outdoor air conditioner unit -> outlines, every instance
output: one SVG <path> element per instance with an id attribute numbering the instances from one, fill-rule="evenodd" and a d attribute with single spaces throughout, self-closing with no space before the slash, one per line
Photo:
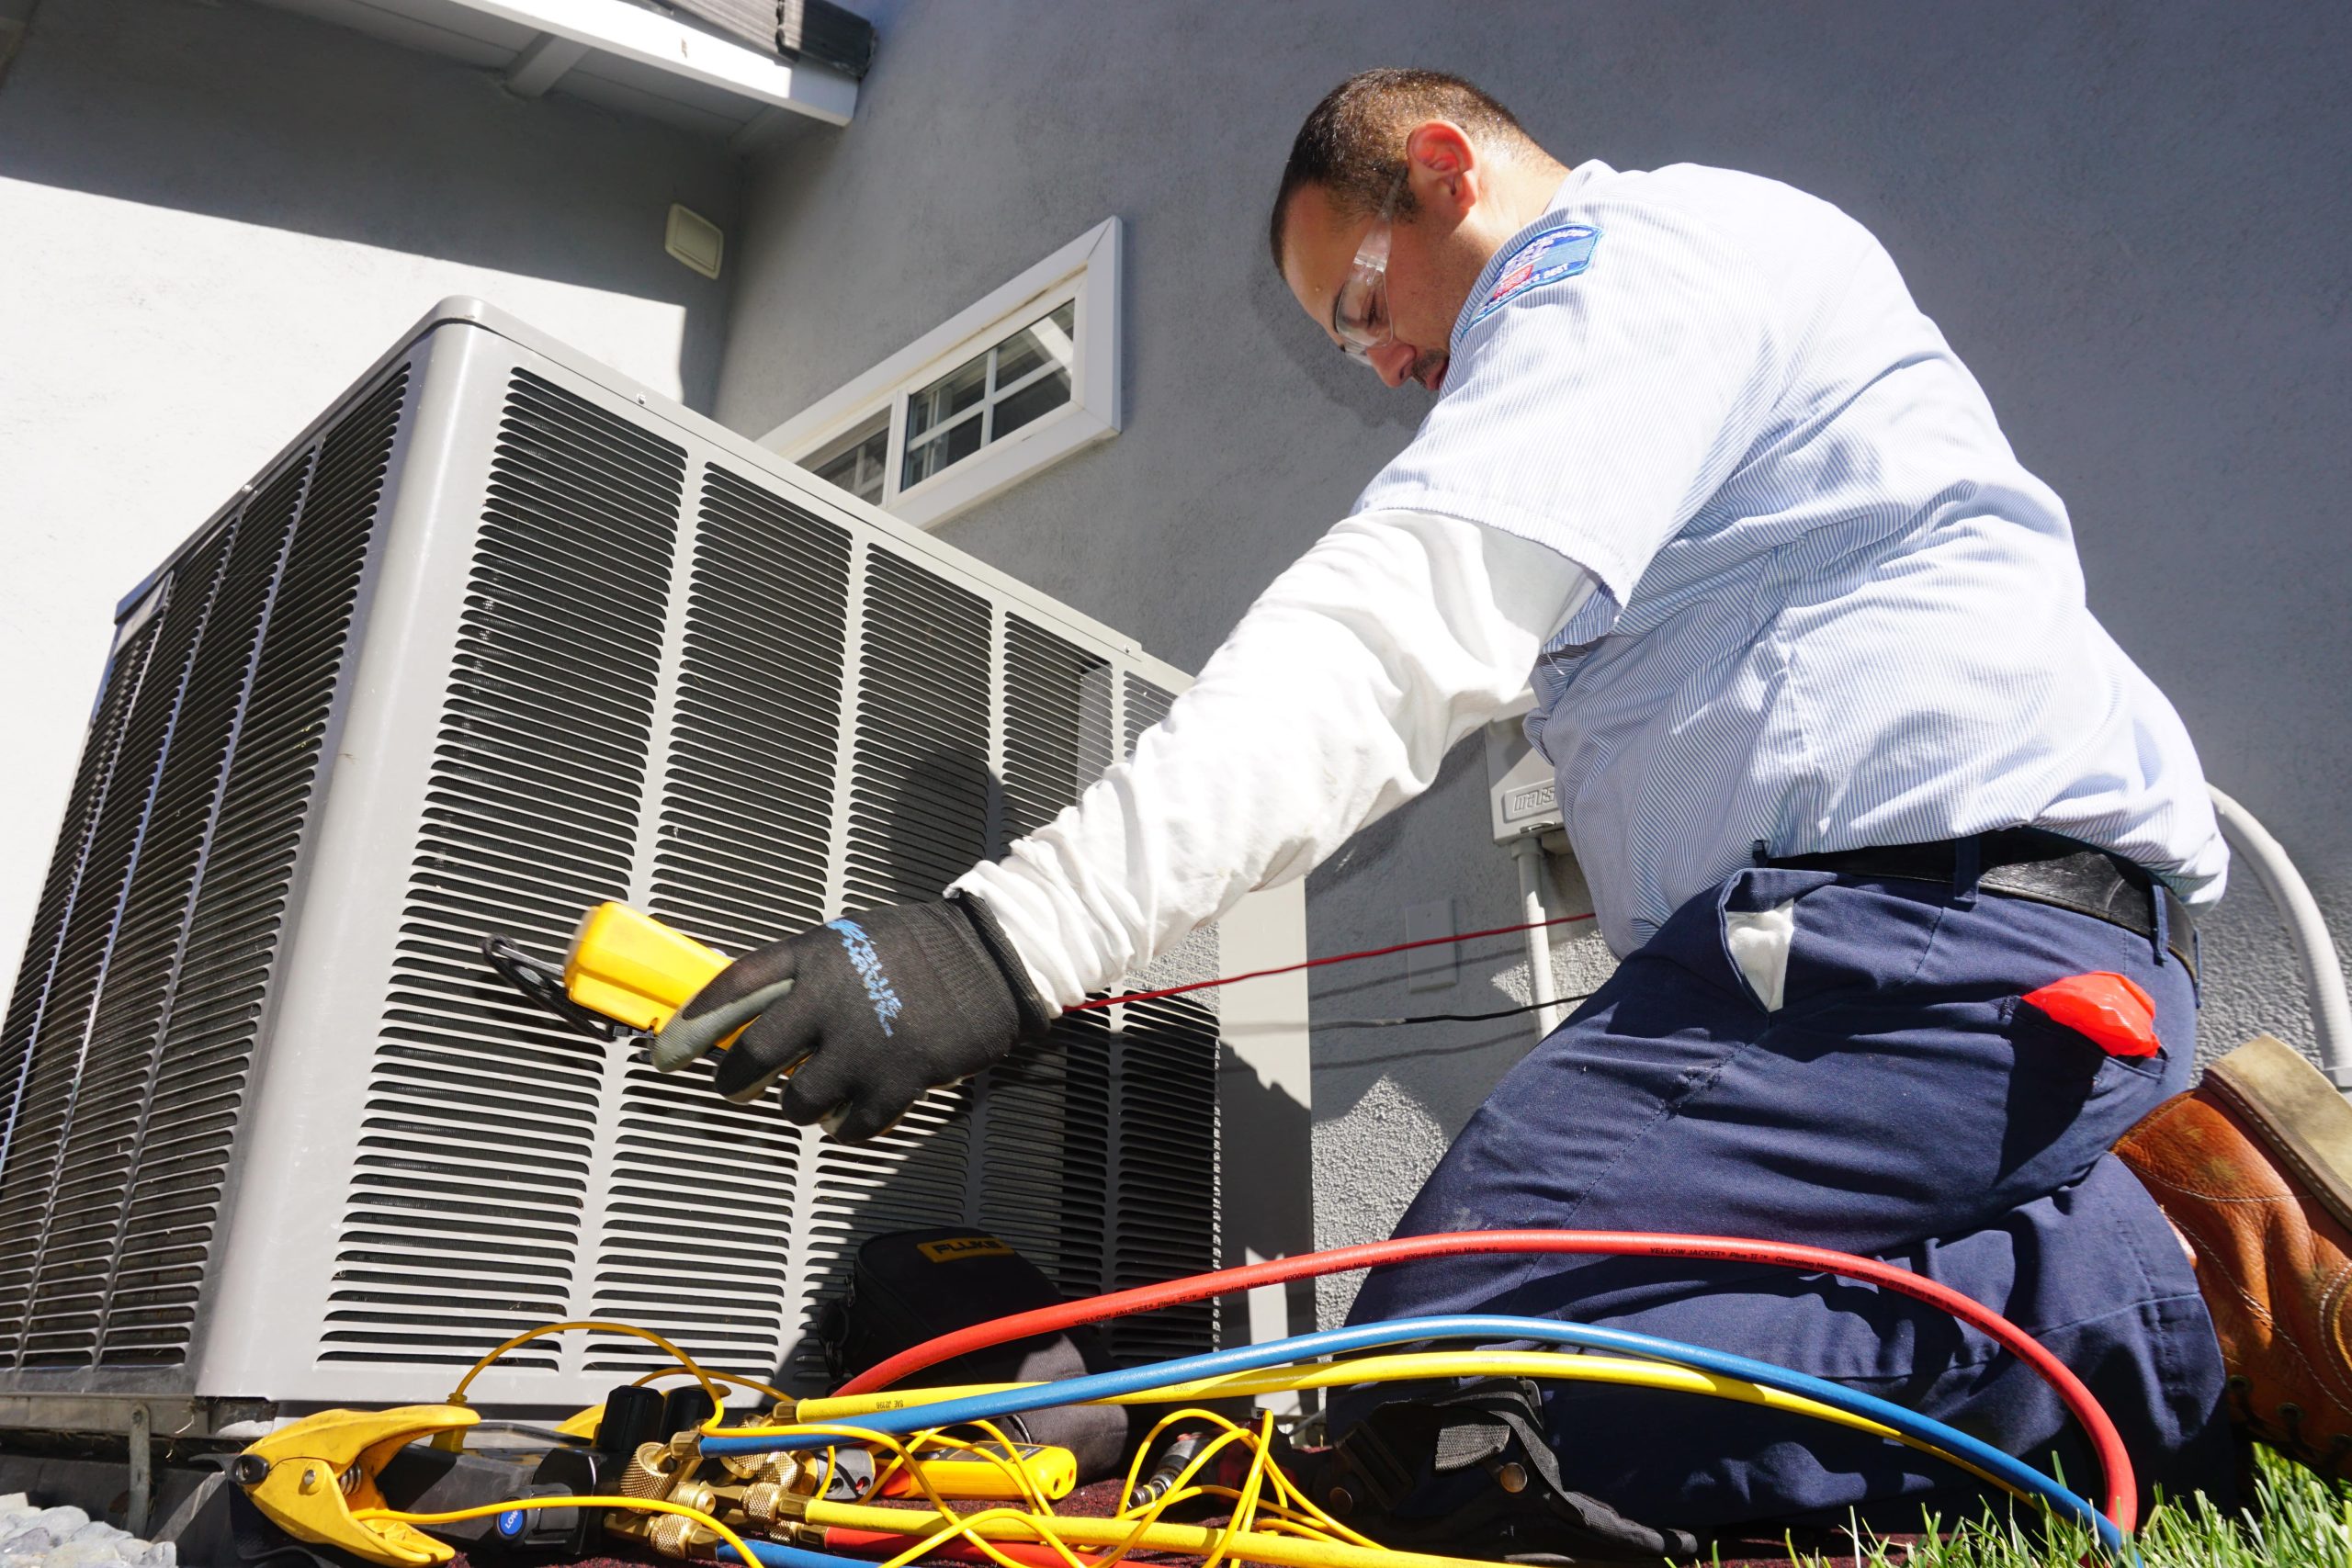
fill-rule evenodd
<path id="1" fill-rule="evenodd" d="M 205 1429 L 274 1404 L 439 1400 L 457 1372 L 505 1337 L 548 1319 L 618 1318 L 662 1330 L 718 1370 L 820 1382 L 808 1316 L 863 1237 L 889 1228 L 962 1223 L 1006 1236 L 1077 1296 L 1309 1246 L 1305 986 L 1295 977 L 1071 1016 L 1049 1043 L 923 1104 L 890 1136 L 847 1147 L 715 1097 L 707 1066 L 659 1077 L 638 1044 L 595 1041 L 532 1006 L 483 966 L 477 942 L 495 931 L 553 961 L 588 906 L 620 898 L 730 951 L 859 908 L 934 895 L 970 863 L 1052 818 L 1162 715 L 1186 678 L 1114 634 L 474 301 L 446 301 L 126 601 L 0 1044 L 0 1425 L 101 1426 L 143 1403 L 156 1431 Z M 476 1404 L 575 1407 L 664 1359 L 642 1341 L 586 1332 L 530 1344 L 474 1385 Z M 1137 981 L 1281 964 L 1305 956 L 1301 891 L 1259 894 Z M 1129 1360 L 1288 1331 L 1281 1300 L 1129 1319 L 1110 1338 Z"/>

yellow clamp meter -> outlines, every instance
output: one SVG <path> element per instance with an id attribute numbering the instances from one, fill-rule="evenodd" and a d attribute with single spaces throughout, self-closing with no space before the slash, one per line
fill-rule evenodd
<path id="1" fill-rule="evenodd" d="M 587 910 L 576 930 L 560 974 L 504 935 L 485 935 L 479 945 L 486 964 L 524 996 L 574 1027 L 603 1040 L 613 1040 L 615 1028 L 655 1033 L 692 998 L 732 962 L 729 957 L 620 902 L 605 902 Z M 719 1050 L 730 1046 L 742 1031 L 739 1028 L 718 1043 Z"/>
<path id="2" fill-rule="evenodd" d="M 731 962 L 727 956 L 625 904 L 606 901 L 584 914 L 567 953 L 561 976 L 564 993 L 574 1005 L 634 1030 L 650 1033 L 662 1028 L 682 1006 Z M 742 1032 L 739 1029 L 718 1043 L 723 1050 Z"/>

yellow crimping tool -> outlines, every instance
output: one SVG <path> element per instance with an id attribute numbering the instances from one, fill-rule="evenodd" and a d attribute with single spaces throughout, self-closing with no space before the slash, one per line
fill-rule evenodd
<path id="1" fill-rule="evenodd" d="M 390 1568 L 425 1568 L 451 1561 L 456 1549 L 397 1520 L 356 1520 L 353 1511 L 390 1506 L 376 1483 L 376 1474 L 402 1449 L 421 1438 L 474 1425 L 481 1417 L 472 1408 L 430 1404 L 371 1412 L 335 1409 L 320 1412 L 286 1426 L 243 1450 L 231 1464 L 230 1474 L 269 1521 L 298 1540 L 334 1547 Z"/>

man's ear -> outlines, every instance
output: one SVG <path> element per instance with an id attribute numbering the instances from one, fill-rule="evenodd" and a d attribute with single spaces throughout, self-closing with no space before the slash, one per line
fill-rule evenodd
<path id="1" fill-rule="evenodd" d="M 1484 197 L 1484 169 L 1471 139 L 1460 127 L 1446 119 L 1433 119 L 1418 126 L 1407 138 L 1408 183 L 1417 207 L 1449 227 L 1464 219 Z"/>

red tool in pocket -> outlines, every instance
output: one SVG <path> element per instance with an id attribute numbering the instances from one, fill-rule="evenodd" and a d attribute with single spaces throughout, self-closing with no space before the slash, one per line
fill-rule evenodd
<path id="1" fill-rule="evenodd" d="M 2067 977 L 2023 996 L 2021 1000 L 2052 1021 L 2086 1037 L 2110 1055 L 2144 1058 L 2155 1055 L 2161 1046 L 2154 1029 L 2154 1003 L 2147 992 L 2127 976 L 2109 972 L 2090 972 Z"/>

